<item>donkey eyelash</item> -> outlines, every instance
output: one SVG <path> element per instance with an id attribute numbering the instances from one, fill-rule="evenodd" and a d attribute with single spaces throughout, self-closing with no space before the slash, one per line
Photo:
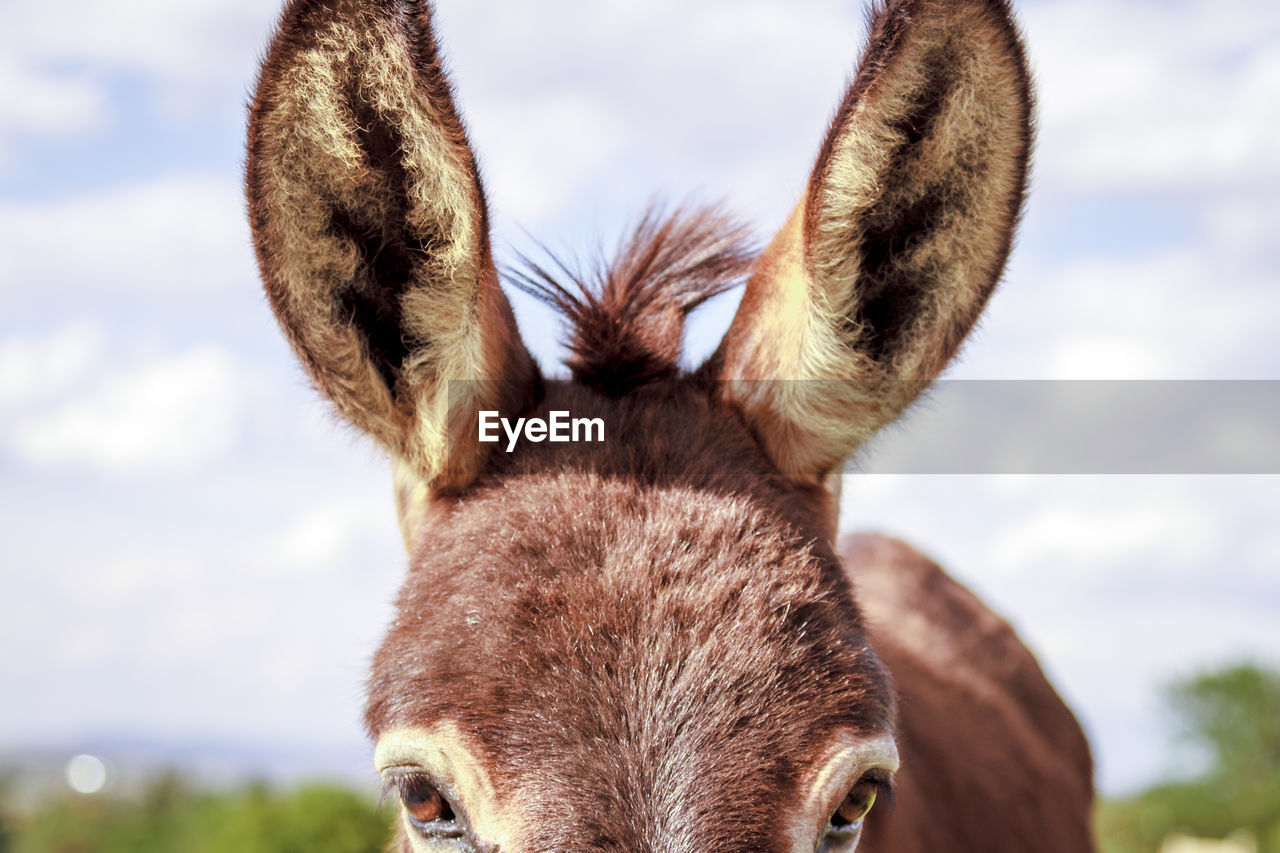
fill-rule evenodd
<path id="1" fill-rule="evenodd" d="M 896 790 L 890 780 L 882 780 L 869 779 L 868 781 L 875 785 L 877 790 L 876 799 L 876 805 L 882 811 L 893 811 L 896 801 Z"/>
<path id="2" fill-rule="evenodd" d="M 379 799 L 380 804 L 384 803 L 393 796 L 398 799 L 413 785 L 425 784 L 436 788 L 444 797 L 444 791 L 436 781 L 425 772 L 414 770 L 391 768 L 383 778 Z"/>
<path id="3" fill-rule="evenodd" d="M 858 783 L 868 783 L 875 787 L 876 794 L 875 807 L 877 811 L 892 811 L 896 801 L 896 790 L 891 776 L 887 771 L 872 770 L 860 777 Z"/>
<path id="4" fill-rule="evenodd" d="M 889 773 L 882 771 L 869 771 L 861 780 L 872 784 L 876 787 L 877 799 L 877 805 L 891 809 L 895 803 L 896 791 L 892 777 Z"/>

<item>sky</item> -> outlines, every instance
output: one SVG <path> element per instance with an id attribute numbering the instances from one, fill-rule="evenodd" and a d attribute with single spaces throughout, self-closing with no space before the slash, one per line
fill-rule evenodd
<path id="1" fill-rule="evenodd" d="M 250 744 L 367 758 L 359 721 L 364 669 L 386 623 L 403 566 L 385 459 L 336 420 L 310 389 L 276 327 L 257 283 L 240 184 L 246 100 L 278 6 L 266 0 L 65 0 L 57 5 L 0 0 L 0 507 L 0 749 L 74 749 L 95 739 Z M 1271 0 L 1024 0 L 1016 3 L 1037 81 L 1039 131 L 1028 207 L 1005 280 L 949 379 L 1280 379 L 1280 8 Z M 486 183 L 500 260 L 543 244 L 573 254 L 611 243 L 651 198 L 724 200 L 767 237 L 794 204 L 865 37 L 861 4 L 831 0 L 438 0 L 437 26 Z M 1176 749 L 1158 692 L 1172 678 L 1245 657 L 1280 664 L 1280 476 L 894 476 L 847 477 L 841 527 L 898 534 L 935 558 L 1006 616 L 1032 647 L 1091 735 L 1102 790 L 1119 793 L 1191 767 Z M 545 367 L 557 363 L 558 320 L 520 294 L 512 295 L 524 334 Z M 711 304 L 690 330 L 693 354 L 709 352 L 732 314 L 733 295 Z"/>

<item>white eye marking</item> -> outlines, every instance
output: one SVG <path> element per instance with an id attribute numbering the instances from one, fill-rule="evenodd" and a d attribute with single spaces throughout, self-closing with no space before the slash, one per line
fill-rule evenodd
<path id="1" fill-rule="evenodd" d="M 836 737 L 824 759 L 814 768 L 812 780 L 801 800 L 802 806 L 796 818 L 794 853 L 848 853 L 856 848 L 864 820 L 874 805 L 876 798 L 887 789 L 900 761 L 893 737 L 887 733 L 859 737 L 847 732 Z"/>
<path id="2" fill-rule="evenodd" d="M 447 722 L 428 728 L 414 727 L 389 731 L 379 737 L 374 756 L 376 768 L 386 784 L 398 792 L 405 826 L 413 850 L 423 853 L 485 849 L 515 849 L 515 840 L 521 831 L 520 816 L 503 812 L 484 765 L 484 757 L 452 723 Z"/>

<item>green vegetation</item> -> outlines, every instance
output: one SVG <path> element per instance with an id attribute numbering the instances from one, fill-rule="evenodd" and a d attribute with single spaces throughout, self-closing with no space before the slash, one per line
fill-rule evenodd
<path id="1" fill-rule="evenodd" d="M 0 853 L 248 853 L 383 853 L 389 840 L 392 818 L 390 808 L 376 808 L 373 798 L 330 786 L 310 785 L 282 793 L 257 785 L 230 792 L 199 792 L 191 790 L 177 776 L 166 776 L 155 782 L 139 800 L 69 794 L 43 803 L 35 812 L 13 821 L 7 830 L 0 823 Z"/>
<path id="2" fill-rule="evenodd" d="M 1130 798 L 1101 804 L 1097 820 L 1102 853 L 1155 853 L 1165 837 L 1174 831 L 1205 838 L 1223 838 L 1236 830 L 1245 829 L 1257 840 L 1259 853 L 1280 853 L 1280 674 L 1247 663 L 1199 675 L 1173 685 L 1166 693 L 1166 702 L 1180 729 L 1183 742 L 1209 758 L 1207 769 L 1196 779 L 1161 784 Z"/>

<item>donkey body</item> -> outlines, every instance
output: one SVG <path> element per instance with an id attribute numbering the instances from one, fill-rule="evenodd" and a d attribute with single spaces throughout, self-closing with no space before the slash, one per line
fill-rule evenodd
<path id="1" fill-rule="evenodd" d="M 263 282 L 281 324 L 321 392 L 392 455 L 401 525 L 411 562 L 395 621 L 373 663 L 366 714 L 379 771 L 401 800 L 396 851 L 898 851 L 1090 851 L 1091 759 L 1078 726 L 1011 629 L 929 562 L 897 542 L 873 537 L 849 539 L 837 554 L 832 481 L 856 446 L 902 411 L 953 356 L 1000 278 L 1022 199 L 1030 134 L 1030 92 L 1021 46 L 1004 0 L 894 0 L 874 12 L 869 47 L 821 149 L 802 203 L 766 251 L 757 257 L 734 224 L 714 209 L 646 217 L 611 267 L 567 284 L 536 268 L 517 283 L 559 306 L 573 326 L 571 380 L 545 379 L 521 342 L 491 256 L 484 193 L 436 51 L 428 6 L 414 0 L 291 0 L 264 65 L 249 124 L 248 199 Z M 600 443 L 519 442 L 510 454 L 478 439 L 478 413 L 547 418 L 558 410 L 606 424 Z M 744 277 L 749 283 L 721 348 L 696 371 L 678 368 L 684 315 Z"/>

